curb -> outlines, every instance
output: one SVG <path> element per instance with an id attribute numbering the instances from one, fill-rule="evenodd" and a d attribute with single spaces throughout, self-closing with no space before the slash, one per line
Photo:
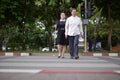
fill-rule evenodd
<path id="1" fill-rule="evenodd" d="M 0 56 L 29 56 L 34 55 L 32 53 L 28 53 L 14 52 L 0 52 Z M 111 56 L 120 57 L 120 53 L 84 53 L 80 56 Z"/>
<path id="2" fill-rule="evenodd" d="M 120 58 L 120 53 L 83 53 L 83 56 L 119 56 Z"/>
<path id="3" fill-rule="evenodd" d="M 26 53 L 14 52 L 0 52 L 0 56 L 30 56 L 31 54 L 30 53 Z"/>

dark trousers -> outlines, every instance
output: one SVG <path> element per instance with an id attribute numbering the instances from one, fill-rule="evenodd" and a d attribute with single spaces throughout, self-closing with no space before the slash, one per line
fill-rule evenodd
<path id="1" fill-rule="evenodd" d="M 71 57 L 78 57 L 78 47 L 79 39 L 79 35 L 75 35 L 77 36 L 69 36 L 69 45 L 70 53 Z"/>

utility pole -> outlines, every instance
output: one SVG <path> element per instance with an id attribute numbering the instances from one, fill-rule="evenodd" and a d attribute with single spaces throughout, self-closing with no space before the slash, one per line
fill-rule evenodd
<path id="1" fill-rule="evenodd" d="M 85 38 L 84 47 L 84 51 L 85 53 L 88 52 L 87 49 L 87 24 L 85 24 Z M 85 18 L 86 20 L 84 22 L 87 20 L 87 0 L 85 0 Z"/>
<path id="2" fill-rule="evenodd" d="M 84 39 L 84 51 L 85 53 L 88 52 L 87 47 L 87 26 L 89 22 L 88 18 L 89 18 L 94 15 L 94 11 L 95 7 L 94 9 L 94 3 L 89 0 L 83 0 L 83 5 L 81 7 L 81 16 L 83 20 L 84 28 L 85 26 L 85 30 L 84 33 L 85 31 L 84 36 L 85 34 Z"/>

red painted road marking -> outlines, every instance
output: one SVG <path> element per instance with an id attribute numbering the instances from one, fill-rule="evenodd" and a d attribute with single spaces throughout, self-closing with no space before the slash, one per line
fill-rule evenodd
<path id="1" fill-rule="evenodd" d="M 107 70 L 109 71 L 105 70 L 43 70 L 39 72 L 42 73 L 74 73 L 87 74 L 119 74 L 115 71 L 111 71 Z"/>
<path id="2" fill-rule="evenodd" d="M 50 74 L 58 73 L 62 73 L 60 74 L 64 73 L 63 74 L 65 73 L 72 74 L 74 73 L 79 74 L 120 74 L 120 70 L 41 70 L 43 69 L 37 70 L 26 70 L 22 69 L 24 70 L 20 69 L 0 69 L 0 72 L 4 72 L 15 73 L 50 73 L 48 74 L 52 73 Z"/>

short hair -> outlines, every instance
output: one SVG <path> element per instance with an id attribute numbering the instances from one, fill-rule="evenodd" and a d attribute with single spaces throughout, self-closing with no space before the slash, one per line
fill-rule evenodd
<path id="1" fill-rule="evenodd" d="M 63 12 L 61 12 L 60 15 L 63 13 L 66 14 Z"/>
<path id="2" fill-rule="evenodd" d="M 71 12 L 74 10 L 75 10 L 77 9 L 73 8 L 72 7 Z"/>

